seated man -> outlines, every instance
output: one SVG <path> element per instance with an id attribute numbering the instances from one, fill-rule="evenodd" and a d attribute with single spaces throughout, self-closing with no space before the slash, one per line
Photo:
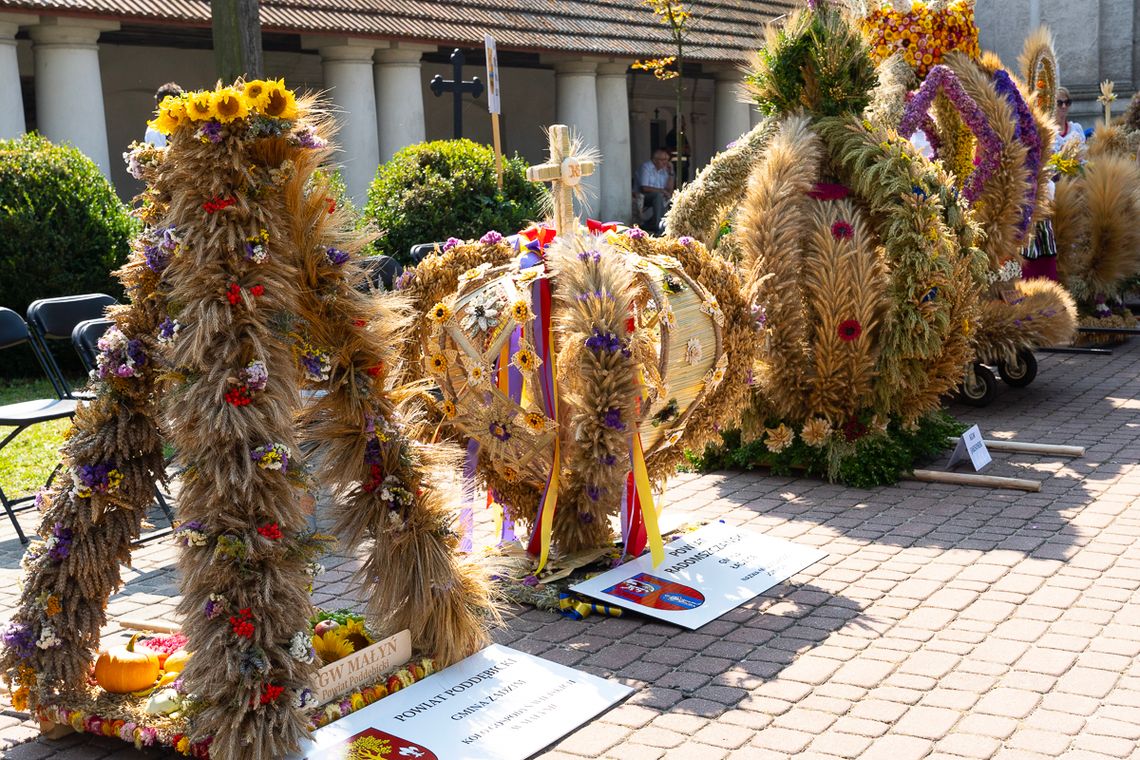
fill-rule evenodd
<path id="1" fill-rule="evenodd" d="M 644 163 L 638 170 L 637 183 L 644 196 L 644 207 L 653 209 L 653 217 L 647 221 L 646 228 L 653 233 L 657 233 L 664 217 L 668 201 L 674 189 L 674 178 L 668 152 L 663 149 L 658 149 L 653 152 L 651 160 Z"/>

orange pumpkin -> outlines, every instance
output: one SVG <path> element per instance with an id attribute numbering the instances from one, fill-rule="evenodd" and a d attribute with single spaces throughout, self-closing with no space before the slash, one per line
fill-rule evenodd
<path id="1" fill-rule="evenodd" d="M 158 655 L 154 652 L 142 649 L 136 650 L 134 646 L 139 635 L 135 634 L 125 647 L 118 647 L 108 651 L 101 652 L 96 662 L 94 672 L 95 678 L 100 687 L 111 693 L 127 693 L 146 688 L 152 685 L 158 677 L 160 669 Z"/>
<path id="2" fill-rule="evenodd" d="M 191 653 L 183 649 L 179 649 L 171 653 L 166 659 L 164 666 L 165 672 L 181 672 L 185 667 L 190 657 Z"/>

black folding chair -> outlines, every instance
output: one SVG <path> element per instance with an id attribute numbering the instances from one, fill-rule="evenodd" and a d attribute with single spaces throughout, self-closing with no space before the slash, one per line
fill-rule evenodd
<path id="1" fill-rule="evenodd" d="M 367 274 L 367 279 L 358 289 L 364 292 L 392 290 L 395 281 L 403 271 L 403 266 L 392 257 L 385 255 L 379 255 L 364 258 L 359 261 Z"/>
<path id="2" fill-rule="evenodd" d="M 39 399 L 9 404 L 0 406 L 0 427 L 14 428 L 0 442 L 0 450 L 12 441 L 23 431 L 37 424 L 73 416 L 76 408 L 76 400 L 62 398 L 58 399 Z M 31 346 L 46 375 L 51 379 L 51 373 L 26 324 L 15 311 L 0 306 L 0 350 L 11 348 L 27 343 Z M 26 545 L 28 541 L 17 519 L 17 513 L 31 508 L 34 496 L 9 498 L 0 482 L 0 501 L 21 542 Z M 50 485 L 60 468 L 57 464 L 45 485 Z"/>
<path id="3" fill-rule="evenodd" d="M 114 323 L 111 319 L 100 318 L 83 320 L 74 326 L 71 333 L 72 344 L 88 372 L 95 370 L 97 366 L 98 348 L 98 341 Z"/>
<path id="4" fill-rule="evenodd" d="M 76 394 L 67 382 L 50 348 L 48 341 L 71 341 L 75 326 L 83 321 L 103 318 L 107 307 L 119 303 L 112 296 L 99 293 L 41 299 L 32 302 L 27 309 L 27 321 L 33 336 L 46 360 L 49 373 L 53 374 L 52 382 L 61 398 L 82 398 L 84 394 Z"/>

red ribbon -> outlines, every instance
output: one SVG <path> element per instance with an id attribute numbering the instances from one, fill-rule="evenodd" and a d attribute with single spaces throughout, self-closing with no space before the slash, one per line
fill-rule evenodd
<path id="1" fill-rule="evenodd" d="M 556 229 L 544 224 L 542 225 L 533 225 L 525 230 L 521 231 L 520 235 L 530 241 L 537 240 L 541 246 L 545 247 L 552 241 L 557 234 Z"/>
<path id="2" fill-rule="evenodd" d="M 589 233 L 597 235 L 607 232 L 617 232 L 618 222 L 609 222 L 603 223 L 597 220 L 591 219 L 587 219 L 587 228 Z"/>

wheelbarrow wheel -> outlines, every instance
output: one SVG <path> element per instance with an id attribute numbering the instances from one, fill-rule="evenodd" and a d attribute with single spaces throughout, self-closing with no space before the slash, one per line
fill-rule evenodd
<path id="1" fill-rule="evenodd" d="M 959 398 L 965 404 L 976 407 L 984 407 L 988 405 L 996 391 L 997 383 L 995 375 L 988 367 L 976 363 L 966 375 L 962 384 L 959 388 Z"/>
<path id="2" fill-rule="evenodd" d="M 1035 379 L 1038 367 L 1036 357 L 1030 349 L 1020 349 L 1012 362 L 1003 361 L 998 363 L 998 371 L 1002 379 L 1007 385 L 1018 388 L 1027 386 Z"/>

